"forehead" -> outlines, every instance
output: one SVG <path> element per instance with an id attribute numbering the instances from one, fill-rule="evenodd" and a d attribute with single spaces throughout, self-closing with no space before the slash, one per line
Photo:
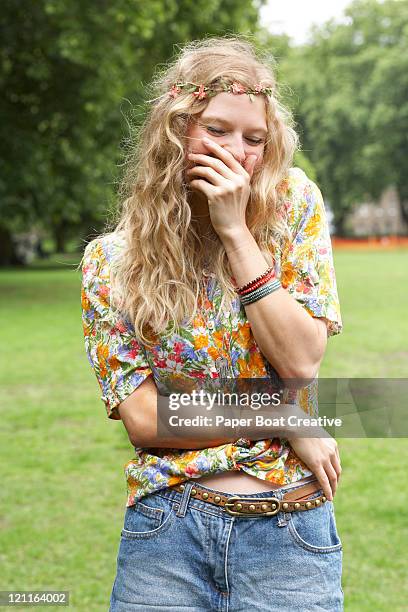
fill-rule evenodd
<path id="1" fill-rule="evenodd" d="M 236 124 L 240 123 L 253 129 L 267 129 L 264 95 L 253 95 L 252 102 L 247 94 L 232 94 L 228 92 L 222 92 L 209 99 L 208 105 L 201 114 L 201 118 L 218 118 Z"/>

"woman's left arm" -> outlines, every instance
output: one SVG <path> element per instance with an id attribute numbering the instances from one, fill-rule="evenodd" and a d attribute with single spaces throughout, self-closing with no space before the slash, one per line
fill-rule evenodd
<path id="1" fill-rule="evenodd" d="M 327 328 L 324 320 L 310 316 L 302 306 L 283 287 L 244 308 L 255 339 L 261 351 L 265 357 L 283 379 L 288 378 L 310 379 L 316 376 L 325 351 L 327 340 Z M 237 286 L 242 286 L 264 273 L 268 265 L 248 227 L 220 236 L 226 250 L 232 272 Z"/>
<path id="2" fill-rule="evenodd" d="M 333 263 L 329 229 L 321 192 L 301 169 L 292 169 L 289 181 L 288 202 L 291 209 L 290 218 L 291 240 L 283 249 L 281 265 L 281 279 L 282 287 L 244 307 L 254 337 L 262 353 L 282 379 L 311 379 L 315 378 L 325 351 L 328 336 L 340 332 L 342 328 Z M 250 189 L 250 184 L 256 161 L 255 155 L 249 155 L 242 167 L 232 155 L 217 144 L 203 139 L 204 144 L 218 157 L 196 154 L 189 155 L 200 165 L 188 170 L 188 174 L 206 178 L 190 180 L 190 185 L 202 191 L 207 197 L 212 224 L 225 248 L 236 285 L 240 287 L 262 275 L 269 266 L 246 224 L 246 210 Z"/>
<path id="3" fill-rule="evenodd" d="M 285 289 L 281 288 L 244 308 L 257 344 L 265 357 L 273 366 L 281 378 L 310 379 L 316 376 L 326 347 L 329 321 L 324 317 L 313 318 L 298 301 Z M 336 440 L 332 438 L 287 438 L 295 453 L 309 468 L 316 476 L 328 500 L 333 500 L 341 473 L 340 457 Z M 263 273 L 268 266 L 257 244 L 247 229 L 224 237 L 224 243 L 236 283 L 240 287 Z M 300 263 L 302 258 L 297 258 L 292 249 L 292 261 L 290 259 L 285 264 L 291 279 L 291 291 L 301 298 L 305 278 L 308 273 L 318 281 L 316 270 L 305 271 L 306 267 Z M 321 297 L 314 295 L 308 303 L 312 307 L 320 314 L 327 311 L 334 326 L 331 330 L 336 331 L 341 330 L 341 321 L 337 308 L 337 301 L 335 285 L 331 285 L 333 303 L 325 308 Z M 303 279 L 295 274 L 295 262 L 302 271 Z M 303 226 L 309 227 L 308 220 L 303 218 Z M 325 285 L 330 275 L 324 274 L 325 280 L 321 283 Z M 323 294 L 329 293 L 328 287 L 324 287 Z M 322 206 L 320 196 L 317 205 Z M 320 247 L 323 253 L 326 248 Z"/>

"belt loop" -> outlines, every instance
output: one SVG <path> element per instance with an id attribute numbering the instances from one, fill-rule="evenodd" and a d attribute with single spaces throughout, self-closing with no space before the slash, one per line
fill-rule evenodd
<path id="1" fill-rule="evenodd" d="M 287 526 L 288 518 L 288 514 L 282 510 L 278 513 L 277 517 L 277 521 L 278 527 L 285 527 Z M 274 491 L 274 496 L 278 498 L 281 503 L 285 491 L 281 489 L 277 489 L 279 490 Z"/>
<path id="2" fill-rule="evenodd" d="M 186 513 L 188 504 L 190 498 L 190 494 L 191 490 L 193 487 L 193 483 L 191 482 L 186 482 L 181 501 L 179 508 L 176 514 L 177 516 L 184 517 Z"/>

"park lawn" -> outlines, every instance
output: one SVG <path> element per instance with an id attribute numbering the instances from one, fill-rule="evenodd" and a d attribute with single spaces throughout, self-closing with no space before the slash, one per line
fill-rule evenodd
<path id="1" fill-rule="evenodd" d="M 0 273 L 0 285 L 2 292 L 1 318 L 3 325 L 0 377 L 3 416 L 1 432 L 2 474 L 0 517 L 0 590 L 69 590 L 71 609 L 85 611 L 107 610 L 116 567 L 116 559 L 126 499 L 123 465 L 134 455 L 121 421 L 108 421 L 96 380 L 85 355 L 80 317 L 79 273 L 67 263 L 58 269 L 5 270 Z M 352 612 L 403 610 L 407 601 L 405 497 L 407 446 L 406 439 L 338 439 L 344 471 L 335 500 L 337 524 L 344 547 L 344 572 L 345 610 Z M 327 352 L 320 371 L 320 377 L 407 377 L 407 250 L 380 252 L 336 251 L 335 262 L 345 332 L 329 339 Z"/>

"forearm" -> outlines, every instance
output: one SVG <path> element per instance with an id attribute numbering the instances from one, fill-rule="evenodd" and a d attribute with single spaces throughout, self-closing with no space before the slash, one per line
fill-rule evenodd
<path id="1" fill-rule="evenodd" d="M 159 419 L 158 412 L 157 402 L 153 402 L 144 414 L 139 414 L 130 431 L 128 428 L 129 438 L 134 446 L 143 447 L 193 449 L 199 449 L 231 443 L 244 435 L 238 423 L 233 430 L 227 432 L 224 428 L 216 426 L 214 422 L 211 423 L 207 420 L 206 424 L 199 427 L 171 427 L 162 415 Z M 191 407 L 197 415 L 197 405 Z M 203 417 L 206 407 L 202 406 Z M 160 420 L 163 426 L 159 428 L 159 420 Z M 183 408 L 188 411 L 188 406 Z M 220 406 L 214 406 L 214 408 L 220 408 Z"/>
<path id="2" fill-rule="evenodd" d="M 130 441 L 134 446 L 144 448 L 168 448 L 191 449 L 200 449 L 217 446 L 230 443 L 239 438 L 239 433 L 228 436 L 220 436 L 220 430 L 210 432 L 208 428 L 191 431 L 191 436 L 181 435 L 176 430 L 172 431 L 167 431 L 165 435 L 157 433 L 157 422 L 154 418 L 146 423 L 140 422 L 136 423 L 134 434 L 129 436 Z"/>
<path id="3" fill-rule="evenodd" d="M 304 417 L 305 413 L 297 406 L 293 404 L 266 405 L 263 409 L 252 410 L 247 406 L 233 405 L 229 406 L 213 404 L 210 411 L 206 411 L 206 404 L 201 404 L 199 411 L 196 404 L 184 405 L 180 413 L 169 413 L 166 409 L 159 415 L 156 401 L 142 416 L 139 412 L 136 420 L 131 425 L 127 425 L 130 440 L 134 446 L 144 448 L 165 448 L 198 449 L 212 447 L 235 442 L 240 438 L 244 438 L 254 441 L 296 435 L 296 427 L 289 423 L 288 416 Z M 194 425 L 190 422 L 194 419 L 198 419 Z"/>
<path id="4" fill-rule="evenodd" d="M 186 438 L 174 435 L 173 437 L 165 437 L 167 438 L 157 437 L 143 438 L 142 443 L 132 442 L 133 446 L 144 448 L 174 448 L 187 450 L 190 449 L 195 450 L 214 447 L 231 443 L 239 438 L 237 436 L 224 438 L 202 439 L 197 438 L 196 436 L 191 438 Z"/>
<path id="5" fill-rule="evenodd" d="M 244 308 L 254 337 L 262 353 L 277 371 L 282 378 L 314 378 L 322 356 L 321 345 L 318 339 L 318 330 L 313 319 L 297 301 L 285 290 L 281 288 Z M 268 265 L 250 231 L 246 228 L 221 238 L 224 244 L 234 278 L 238 287 L 244 285 L 264 273 Z"/>

